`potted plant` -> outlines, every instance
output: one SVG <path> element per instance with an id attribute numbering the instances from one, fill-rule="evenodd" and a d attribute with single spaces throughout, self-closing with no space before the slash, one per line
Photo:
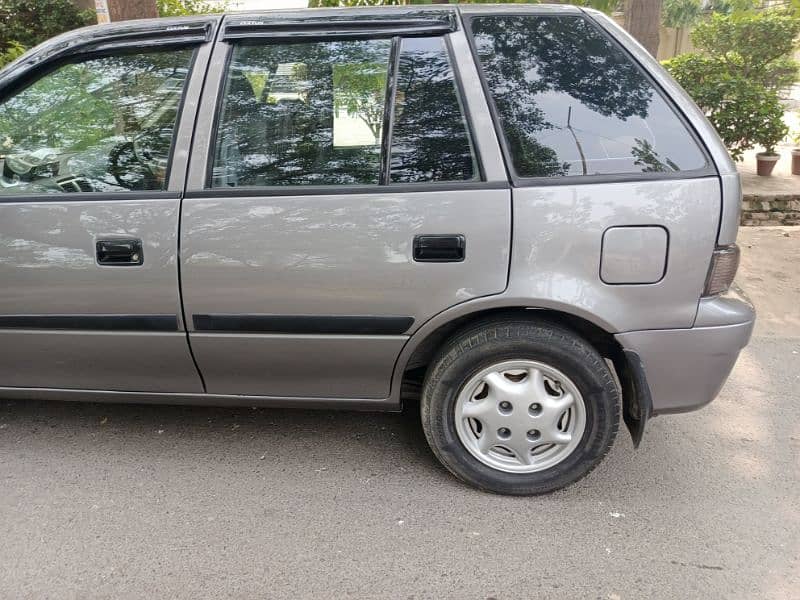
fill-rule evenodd
<path id="1" fill-rule="evenodd" d="M 764 147 L 764 152 L 756 154 L 757 162 L 757 174 L 760 176 L 770 176 L 780 156 L 775 149 L 778 144 L 788 134 L 788 128 L 783 119 L 782 110 L 765 111 L 754 135 L 754 141 Z"/>
<path id="2" fill-rule="evenodd" d="M 780 154 L 774 152 L 774 149 L 768 149 L 764 152 L 761 152 L 756 154 L 757 166 L 757 175 L 762 176 L 771 176 L 772 173 L 776 164 L 780 158 Z"/>

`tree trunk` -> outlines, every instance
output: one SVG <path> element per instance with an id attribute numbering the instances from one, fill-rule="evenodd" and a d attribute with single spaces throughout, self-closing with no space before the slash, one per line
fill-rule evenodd
<path id="1" fill-rule="evenodd" d="M 158 14 L 155 0 L 108 0 L 108 6 L 110 18 L 112 22 L 134 19 L 158 17 Z"/>
<path id="2" fill-rule="evenodd" d="M 662 0 L 627 0 L 625 15 L 625 28 L 632 35 L 656 58 L 660 40 L 660 31 L 662 7 Z"/>

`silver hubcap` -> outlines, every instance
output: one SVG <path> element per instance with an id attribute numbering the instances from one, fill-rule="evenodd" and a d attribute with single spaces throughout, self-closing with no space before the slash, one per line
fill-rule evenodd
<path id="1" fill-rule="evenodd" d="M 518 360 L 499 363 L 482 370 L 470 379 L 460 390 L 455 406 L 455 424 L 460 441 L 476 459 L 497 470 L 516 473 L 529 473 L 547 469 L 561 462 L 573 452 L 582 438 L 586 424 L 586 410 L 582 396 L 573 382 L 558 370 L 545 364 L 529 360 Z"/>

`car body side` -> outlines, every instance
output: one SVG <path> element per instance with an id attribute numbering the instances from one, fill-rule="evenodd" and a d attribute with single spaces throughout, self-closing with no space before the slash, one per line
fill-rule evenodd
<path id="1" fill-rule="evenodd" d="M 426 338 L 456 319 L 480 318 L 487 311 L 537 310 L 539 316 L 567 323 L 606 349 L 605 355 L 615 359 L 618 374 L 628 368 L 639 369 L 648 391 L 624 390 L 626 410 L 642 401 L 653 403 L 646 410 L 653 415 L 694 410 L 710 402 L 717 395 L 752 333 L 756 313 L 748 299 L 735 289 L 717 297 L 701 298 L 702 288 L 685 290 L 686 275 L 693 271 L 705 275 L 714 245 L 734 244 L 738 227 L 741 193 L 739 174 L 717 134 L 700 110 L 645 49 L 610 19 L 595 10 L 582 11 L 625 47 L 669 97 L 708 150 L 717 174 L 704 180 L 702 191 L 687 189 L 680 180 L 652 181 L 632 187 L 629 182 L 601 182 L 572 187 L 568 181 L 552 181 L 553 189 L 513 188 L 514 229 L 509 286 L 504 293 L 458 305 L 427 323 L 410 339 L 398 363 L 415 365 L 413 354 L 420 346 L 424 355 Z M 632 206 L 657 197 L 652 206 L 655 220 L 666 224 L 677 239 L 671 241 L 669 259 L 671 274 L 654 286 L 608 286 L 598 279 L 599 246 L 604 231 L 611 225 L 625 224 L 625 215 Z M 560 223 L 545 235 L 530 228 L 530 222 L 548 221 Z M 696 208 L 673 217 L 658 213 L 676 205 Z M 517 6 L 492 7 L 492 13 L 524 14 Z M 462 7 L 463 15 L 485 14 L 486 7 Z M 571 219 L 564 215 L 575 215 L 576 201 L 585 211 Z"/>
<path id="2" fill-rule="evenodd" d="M 188 378 L 174 390 L 148 389 L 142 379 L 129 389 L 113 391 L 113 374 L 93 389 L 27 388 L 0 381 L 0 396 L 178 403 L 263 405 L 398 410 L 402 402 L 403 381 L 426 366 L 448 335 L 477 320 L 510 313 L 557 321 L 585 336 L 615 365 L 623 391 L 626 419 L 637 440 L 649 415 L 692 410 L 714 399 L 751 334 L 755 317 L 751 304 L 736 291 L 702 299 L 703 284 L 714 247 L 735 243 L 741 195 L 738 173 L 725 148 L 703 114 L 650 55 L 611 20 L 599 13 L 574 7 L 515 6 L 496 7 L 471 6 L 445 9 L 462 21 L 457 31 L 448 34 L 455 71 L 463 94 L 483 172 L 483 184 L 468 193 L 476 200 L 494 193 L 508 218 L 508 238 L 494 240 L 506 269 L 504 286 L 451 301 L 444 310 L 430 309 L 407 331 L 386 342 L 385 353 L 373 355 L 365 367 L 383 369 L 369 376 L 383 379 L 389 393 L 370 397 L 325 397 L 324 388 L 300 397 L 287 391 L 265 396 L 248 393 L 214 393 Z M 570 14 L 589 19 L 629 53 L 670 101 L 711 158 L 710 173 L 700 178 L 597 177 L 584 181 L 515 182 L 507 171 L 501 134 L 464 24 L 472 15 L 489 14 Z M 145 212 L 155 225 L 175 211 L 187 210 L 186 198 L 201 197 L 206 189 L 209 147 L 214 128 L 214 111 L 203 110 L 210 92 L 205 80 L 220 81 L 223 65 L 218 59 L 221 42 L 215 40 L 225 17 L 170 20 L 161 24 L 201 36 L 174 143 L 167 198 L 137 206 L 135 198 L 119 202 L 120 210 Z M 603 238 L 609 227 L 662 226 L 669 234 L 668 267 L 662 280 L 649 285 L 616 285 L 604 283 L 600 275 Z M 135 43 L 135 39 L 156 39 L 146 22 L 132 22 L 105 30 L 93 28 L 54 39 L 15 62 L 0 75 L 0 94 L 43 64 L 111 43 Z M 156 313 L 177 313 L 177 331 L 163 335 L 162 344 L 184 344 L 193 330 L 186 308 L 185 289 L 176 275 L 175 298 L 146 298 L 147 279 L 135 281 L 131 298 L 153 306 Z M 185 269 L 186 231 L 164 231 L 162 237 Z M 337 346 L 333 357 L 320 345 L 317 356 L 330 361 L 364 352 L 363 339 Z M 147 355 L 154 339 L 131 337 L 136 355 Z M 141 369 L 168 368 L 155 351 Z M 457 202 L 465 192 L 443 188 L 438 193 Z M 191 372 L 193 359 L 187 347 L 180 370 Z M 55 208 L 70 209 L 76 202 L 48 198 Z M 97 353 L 112 352 L 97 335 Z M 321 20 L 336 11 L 319 11 L 314 18 Z M 286 350 L 278 338 L 274 356 Z"/>

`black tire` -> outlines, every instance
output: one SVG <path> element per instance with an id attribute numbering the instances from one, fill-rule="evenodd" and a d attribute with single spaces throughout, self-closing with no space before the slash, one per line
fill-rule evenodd
<path id="1" fill-rule="evenodd" d="M 441 463 L 459 479 L 479 489 L 502 494 L 519 495 L 532 495 L 548 493 L 572 484 L 590 473 L 610 450 L 618 431 L 620 404 L 618 390 L 608 366 L 593 346 L 570 330 L 550 323 L 515 318 L 479 322 L 454 335 L 439 352 L 427 372 L 420 404 L 422 425 L 430 447 Z M 545 470 L 531 473 L 511 473 L 492 468 L 475 458 L 460 441 L 455 426 L 455 404 L 461 387 L 482 369 L 503 360 L 532 359 L 553 366 L 571 379 L 583 396 L 586 412 L 586 425 L 580 443 L 563 461 Z"/>

